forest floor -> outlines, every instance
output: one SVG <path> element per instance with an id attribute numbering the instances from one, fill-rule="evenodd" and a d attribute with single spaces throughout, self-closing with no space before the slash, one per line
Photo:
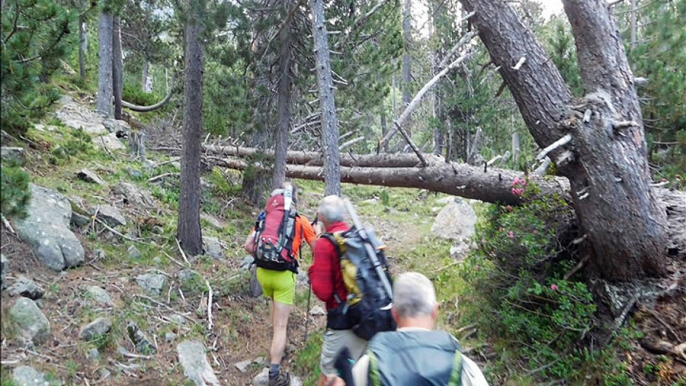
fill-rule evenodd
<path id="1" fill-rule="evenodd" d="M 49 117 L 44 123 L 56 125 L 56 131 L 29 130 L 25 137 L 30 141 L 26 166 L 36 184 L 58 190 L 72 201 L 72 205 L 90 214 L 97 205 L 114 204 L 129 221 L 128 227 L 119 230 L 127 239 L 95 224 L 75 230 L 86 251 L 86 262 L 82 266 L 57 273 L 42 266 L 28 245 L 2 225 L 2 253 L 10 260 L 9 283 L 19 275 L 29 276 L 46 290 L 41 306 L 51 325 L 51 335 L 47 343 L 32 348 L 20 340 L 6 316 L 14 300 L 6 291 L 2 291 L 2 386 L 10 385 L 8 374 L 14 366 L 29 365 L 68 385 L 190 385 L 178 361 L 177 343 L 195 338 L 205 344 L 209 361 L 223 385 L 248 385 L 267 363 L 271 334 L 268 301 L 249 296 L 250 273 L 240 269 L 245 253 L 240 246 L 259 211 L 240 198 L 240 173 L 213 168 L 203 175 L 203 235 L 219 238 L 225 258 L 218 259 L 208 256 L 189 257 L 187 264 L 175 241 L 178 204 L 178 168 L 176 158 L 162 152 L 149 151 L 148 158 L 154 166 L 131 157 L 126 151 L 108 152 L 90 149 L 59 160 L 51 160 L 54 149 L 73 140 L 70 130 Z M 432 237 L 431 226 L 446 196 L 425 191 L 344 185 L 343 194 L 351 198 L 364 222 L 372 224 L 386 244 L 393 272 L 416 270 L 429 276 L 436 284 L 441 308 L 440 326 L 460 336 L 469 331 L 463 343 L 494 384 L 523 385 L 535 383 L 520 370 L 498 365 L 498 358 L 506 355 L 503 342 L 493 342 L 473 329 L 460 330 L 475 321 L 462 318 L 480 305 L 465 292 L 466 282 L 458 276 L 455 261 L 449 256 L 450 242 Z M 658 300 L 653 312 L 639 307 L 630 322 L 634 336 L 620 335 L 619 355 L 630 377 L 625 384 L 686 385 L 686 362 L 662 359 L 670 353 L 656 354 L 644 349 L 642 342 L 667 340 L 678 344 L 686 341 L 686 293 L 682 282 L 680 290 Z M 290 319 L 285 367 L 310 385 L 317 378 L 319 351 L 326 316 L 308 314 L 308 286 L 302 282 L 297 287 L 296 302 Z M 110 317 L 114 323 L 110 338 L 95 345 L 78 339 L 80 328 L 100 315 Z M 298 211 L 312 219 L 325 188 L 322 183 L 297 181 L 303 189 Z M 135 280 L 138 275 L 157 271 L 170 279 L 162 294 L 154 298 L 145 294 Z M 149 208 L 126 201 L 113 188 L 121 182 L 131 183 L 154 198 L 156 204 Z M 126 331 L 127 322 L 134 321 L 150 338 L 158 353 L 150 354 L 137 352 Z M 85 294 L 85 288 L 94 285 L 104 288 L 113 299 L 113 307 L 95 308 Z M 177 136 L 162 129 L 149 128 L 149 148 L 177 145 Z M 85 167 L 96 172 L 108 185 L 98 186 L 78 180 L 75 173 Z M 201 279 L 185 283 L 178 275 L 187 267 L 199 273 Z M 608 385 L 602 373 L 590 373 L 584 385 Z M 208 328 L 208 283 L 212 289 L 212 329 Z M 305 248 L 300 269 L 306 271 L 311 261 L 311 252 Z M 128 251 L 134 245 L 141 253 L 141 258 L 131 258 Z M 90 97 L 74 93 L 73 97 L 86 105 Z M 312 295 L 310 309 L 325 306 Z M 234 364 L 250 360 L 244 373 Z M 154 233 L 148 225 L 152 221 L 162 230 Z M 185 324 L 174 322 L 174 314 L 183 316 Z M 93 348 L 100 350 L 98 358 L 91 358 Z M 477 214 L 485 204 L 475 203 Z M 149 180 L 169 172 L 167 177 Z"/>

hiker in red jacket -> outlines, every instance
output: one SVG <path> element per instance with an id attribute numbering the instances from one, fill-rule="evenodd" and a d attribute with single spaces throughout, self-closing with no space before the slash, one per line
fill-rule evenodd
<path id="1" fill-rule="evenodd" d="M 314 261 L 309 270 L 309 276 L 313 291 L 320 300 L 326 303 L 327 313 L 327 329 L 325 333 L 320 362 L 321 373 L 320 386 L 326 385 L 327 376 L 337 375 L 334 365 L 336 356 L 343 347 L 347 347 L 350 351 L 353 360 L 357 360 L 365 351 L 368 342 L 354 334 L 348 321 L 340 306 L 346 299 L 348 295 L 343 280 L 340 262 L 340 257 L 336 248 L 330 240 L 325 238 L 320 238 L 316 243 L 314 250 Z M 345 231 L 350 228 L 344 221 L 345 206 L 343 201 L 339 196 L 332 195 L 324 198 L 320 203 L 318 210 L 318 217 L 327 233 Z"/>

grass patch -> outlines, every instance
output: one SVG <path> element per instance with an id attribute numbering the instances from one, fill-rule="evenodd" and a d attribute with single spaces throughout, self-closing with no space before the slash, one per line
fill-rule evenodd
<path id="1" fill-rule="evenodd" d="M 293 371 L 297 374 L 308 374 L 302 379 L 305 386 L 317 386 L 321 371 L 319 367 L 321 351 L 321 349 L 323 342 L 323 333 L 320 331 L 313 331 L 306 343 L 305 347 L 300 350 L 293 363 Z"/>

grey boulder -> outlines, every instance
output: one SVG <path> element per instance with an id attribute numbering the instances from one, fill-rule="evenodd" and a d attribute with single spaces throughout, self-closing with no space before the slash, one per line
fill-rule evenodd
<path id="1" fill-rule="evenodd" d="M 454 240 L 461 240 L 472 237 L 475 233 L 475 228 L 477 220 L 476 214 L 472 207 L 464 200 L 459 200 L 459 202 L 454 201 L 450 202 L 441 210 L 436 218 L 431 230 L 433 235 L 442 238 Z"/>
<path id="2" fill-rule="evenodd" d="M 103 221 L 108 225 L 112 227 L 120 226 L 126 226 L 126 220 L 117 208 L 109 205 L 103 205 L 96 208 L 97 217 Z"/>
<path id="3" fill-rule="evenodd" d="M 82 328 L 79 335 L 81 339 L 87 341 L 91 341 L 107 334 L 111 329 L 112 325 L 112 321 L 108 318 L 99 318 L 88 324 Z"/>
<path id="4" fill-rule="evenodd" d="M 189 379 L 197 386 L 219 386 L 220 384 L 213 369 L 207 359 L 204 345 L 199 341 L 183 341 L 177 347 L 177 351 L 180 362 L 184 370 L 184 375 Z"/>
<path id="5" fill-rule="evenodd" d="M 33 300 L 37 300 L 43 297 L 44 293 L 43 288 L 39 286 L 32 280 L 20 274 L 13 283 L 8 289 L 8 293 L 12 296 L 22 296 Z"/>
<path id="6" fill-rule="evenodd" d="M 18 147 L 10 147 L 2 146 L 0 148 L 1 160 L 4 162 L 14 162 L 22 166 L 25 163 L 26 153 L 24 148 Z"/>
<path id="7" fill-rule="evenodd" d="M 137 276 L 136 281 L 148 294 L 158 296 L 161 294 L 168 281 L 166 276 L 161 274 L 148 273 Z"/>
<path id="8" fill-rule="evenodd" d="M 51 330 L 49 321 L 38 307 L 34 301 L 25 297 L 21 297 L 16 301 L 14 305 L 10 310 L 10 319 L 18 326 L 21 335 L 35 344 L 40 344 L 45 342 L 49 338 Z"/>
<path id="9" fill-rule="evenodd" d="M 91 300 L 100 305 L 106 307 L 113 307 L 113 302 L 110 295 L 107 291 L 102 288 L 98 286 L 89 286 L 86 291 L 87 295 Z"/>
<path id="10" fill-rule="evenodd" d="M 104 181 L 94 172 L 88 169 L 83 169 L 76 173 L 78 178 L 86 182 L 93 183 L 100 185 L 106 185 L 105 181 Z"/>
<path id="11" fill-rule="evenodd" d="M 32 367 L 28 366 L 19 366 L 13 370 L 12 374 L 12 378 L 15 383 L 20 386 L 45 386 L 50 384 L 45 378 L 45 374 L 36 370 Z"/>
<path id="12" fill-rule="evenodd" d="M 37 257 L 49 268 L 58 271 L 84 263 L 84 250 L 80 242 L 69 228 L 72 211 L 69 201 L 61 194 L 54 190 L 30 184 L 30 188 L 32 197 L 27 210 L 28 215 L 25 219 L 21 219 L 16 222 L 16 231 L 22 239 L 29 243 Z"/>
<path id="13" fill-rule="evenodd" d="M 213 237 L 207 236 L 203 236 L 203 247 L 205 254 L 210 256 L 216 259 L 220 260 L 224 259 L 224 255 L 219 239 Z"/>

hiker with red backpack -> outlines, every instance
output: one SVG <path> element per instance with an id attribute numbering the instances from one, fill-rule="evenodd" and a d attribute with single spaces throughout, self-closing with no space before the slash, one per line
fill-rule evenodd
<path id="1" fill-rule="evenodd" d="M 327 378 L 336 374 L 336 359 L 341 350 L 347 350 L 352 361 L 356 360 L 365 352 L 369 339 L 380 331 L 395 330 L 395 324 L 390 313 L 392 297 L 390 284 L 391 280 L 383 252 L 384 248 L 371 229 L 363 229 L 350 202 L 334 195 L 323 198 L 318 209 L 318 219 L 323 224 L 325 231 L 317 242 L 314 249 L 314 262 L 308 271 L 313 293 L 326 304 L 327 314 L 327 328 L 325 332 L 320 361 L 321 376 L 320 386 L 326 385 Z M 346 208 L 353 220 L 353 229 L 343 221 Z"/>
<path id="2" fill-rule="evenodd" d="M 264 211 L 259 217 L 255 227 L 247 239 L 244 246 L 247 252 L 254 256 L 257 267 L 257 277 L 262 287 L 265 296 L 272 299 L 271 310 L 271 319 L 273 326 L 273 334 L 270 352 L 269 386 L 288 386 L 290 382 L 290 375 L 281 369 L 280 364 L 285 351 L 288 319 L 295 299 L 296 277 L 298 270 L 298 260 L 303 242 L 308 243 L 313 250 L 317 237 L 317 233 L 308 219 L 298 213 L 294 206 L 297 202 L 297 189 L 291 182 L 285 182 L 281 188 L 273 191 Z"/>

